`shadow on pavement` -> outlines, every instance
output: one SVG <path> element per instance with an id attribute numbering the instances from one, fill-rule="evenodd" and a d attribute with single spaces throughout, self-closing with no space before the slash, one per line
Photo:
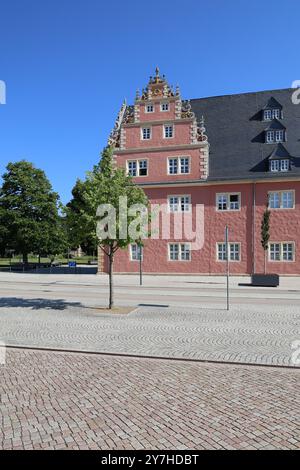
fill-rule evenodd
<path id="1" fill-rule="evenodd" d="M 6 307 L 11 308 L 21 307 L 24 308 L 30 308 L 34 310 L 45 309 L 52 310 L 50 309 L 57 310 L 63 310 L 67 309 L 71 307 L 84 307 L 80 302 L 68 302 L 61 299 L 43 299 L 39 298 L 33 299 L 28 299 L 13 297 L 8 297 L 6 298 L 0 298 L 0 308 Z"/>

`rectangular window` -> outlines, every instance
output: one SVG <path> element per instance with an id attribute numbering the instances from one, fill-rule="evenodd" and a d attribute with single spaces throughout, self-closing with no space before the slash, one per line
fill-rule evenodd
<path id="1" fill-rule="evenodd" d="M 146 160 L 140 160 L 139 163 L 139 176 L 147 176 L 148 172 L 148 161 Z"/>
<path id="2" fill-rule="evenodd" d="M 128 168 L 128 174 L 133 177 L 137 176 L 137 161 L 129 161 L 127 162 Z"/>
<path id="3" fill-rule="evenodd" d="M 267 131 L 266 134 L 266 142 L 269 143 L 274 143 L 275 140 L 274 131 Z"/>
<path id="4" fill-rule="evenodd" d="M 190 244 L 184 243 L 172 243 L 170 244 L 169 245 L 169 260 L 172 261 L 190 261 L 191 259 L 191 249 Z"/>
<path id="5" fill-rule="evenodd" d="M 146 105 L 145 109 L 146 113 L 153 113 L 154 111 L 154 106 L 151 104 L 147 105 Z"/>
<path id="6" fill-rule="evenodd" d="M 178 172 L 178 158 L 169 158 L 169 174 L 177 174 Z"/>
<path id="7" fill-rule="evenodd" d="M 169 111 L 169 103 L 161 103 L 161 111 L 164 112 Z"/>
<path id="8" fill-rule="evenodd" d="M 277 242 L 275 243 L 273 242 L 269 244 L 269 261 L 277 261 L 290 262 L 294 261 L 295 257 L 295 246 L 294 242 Z"/>
<path id="9" fill-rule="evenodd" d="M 281 110 L 279 109 L 273 109 L 272 112 L 272 118 L 275 119 L 280 119 L 281 117 Z"/>
<path id="10" fill-rule="evenodd" d="M 220 211 L 233 210 L 231 211 L 239 210 L 240 208 L 240 194 L 238 193 L 226 193 L 222 194 L 217 194 L 217 210 Z"/>
<path id="11" fill-rule="evenodd" d="M 151 128 L 142 128 L 142 138 L 143 140 L 147 140 L 151 139 Z"/>
<path id="12" fill-rule="evenodd" d="M 179 260 L 179 244 L 169 244 L 169 259 L 173 261 L 175 261 Z"/>
<path id="13" fill-rule="evenodd" d="M 273 172 L 278 172 L 280 169 L 280 164 L 279 160 L 271 160 L 270 166 L 270 170 Z"/>
<path id="14" fill-rule="evenodd" d="M 264 120 L 271 120 L 272 118 L 272 114 L 271 110 L 265 110 L 264 113 Z"/>
<path id="15" fill-rule="evenodd" d="M 190 172 L 189 163 L 189 158 L 185 157 L 180 157 L 180 170 L 181 174 L 188 174 Z"/>
<path id="16" fill-rule="evenodd" d="M 164 128 L 164 138 L 173 138 L 174 132 L 173 126 L 171 125 L 165 125 Z"/>
<path id="17" fill-rule="evenodd" d="M 289 171 L 289 160 L 285 159 L 287 160 L 281 160 L 280 165 L 280 170 L 283 171 Z"/>
<path id="18" fill-rule="evenodd" d="M 269 207 L 272 209 L 293 209 L 294 207 L 294 191 L 279 191 L 277 192 L 269 192 Z"/>
<path id="19" fill-rule="evenodd" d="M 140 260 L 140 256 L 143 256 L 142 251 L 142 247 L 139 245 L 135 244 L 131 244 L 130 247 L 130 253 L 131 261 L 138 261 Z"/>
<path id="20" fill-rule="evenodd" d="M 168 159 L 168 170 L 169 174 L 189 174 L 190 172 L 190 158 L 188 157 L 173 157 Z"/>
<path id="21" fill-rule="evenodd" d="M 240 244 L 238 243 L 229 243 L 228 245 L 229 253 L 229 257 L 230 261 L 240 261 Z M 218 243 L 217 248 L 217 257 L 218 261 L 226 261 L 227 257 L 226 256 L 226 244 L 224 243 Z"/>
<path id="22" fill-rule="evenodd" d="M 129 175 L 133 177 L 142 176 L 147 176 L 148 174 L 148 161 L 146 160 L 129 160 L 131 161 L 127 161 L 127 171 Z"/>
<path id="23" fill-rule="evenodd" d="M 172 212 L 189 212 L 191 208 L 191 200 L 190 196 L 182 195 L 184 196 L 178 195 L 174 196 L 170 196 L 168 197 L 169 207 L 169 211 Z"/>
<path id="24" fill-rule="evenodd" d="M 275 141 L 278 142 L 283 142 L 284 140 L 284 131 L 282 130 L 276 130 L 275 135 Z"/>

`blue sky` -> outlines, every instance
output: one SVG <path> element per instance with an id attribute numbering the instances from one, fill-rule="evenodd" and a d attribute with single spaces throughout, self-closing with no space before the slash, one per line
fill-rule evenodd
<path id="1" fill-rule="evenodd" d="M 299 0 L 254 0 L 250 1 L 236 0 L 154 0 L 147 2 L 133 0 L 105 2 L 101 0 L 2 0 L 0 8 L 0 79 L 7 83 L 7 105 L 0 105 L 0 171 L 2 175 L 8 162 L 25 158 L 44 170 L 65 203 L 70 199 L 71 191 L 77 177 L 83 177 L 98 159 L 124 97 L 131 103 L 136 89 L 144 87 L 157 64 L 172 85 L 179 84 L 184 98 L 192 98 L 267 89 L 288 88 L 294 80 L 300 79 L 299 61 L 300 39 L 299 30 L 300 4 Z"/>

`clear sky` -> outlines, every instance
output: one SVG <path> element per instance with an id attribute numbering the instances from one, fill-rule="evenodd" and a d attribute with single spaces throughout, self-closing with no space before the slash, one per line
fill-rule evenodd
<path id="1" fill-rule="evenodd" d="M 8 162 L 25 158 L 44 170 L 64 203 L 68 201 L 77 177 L 83 177 L 98 159 L 124 97 L 132 103 L 136 88 L 145 86 L 157 64 L 173 85 L 179 84 L 184 98 L 193 98 L 259 90 L 291 87 L 292 82 L 300 78 L 300 0 L 205 0 L 152 0 L 148 2 L 126 0 L 0 0 L 0 79 L 7 83 L 7 105 L 0 105 L 0 171 L 2 175 Z"/>

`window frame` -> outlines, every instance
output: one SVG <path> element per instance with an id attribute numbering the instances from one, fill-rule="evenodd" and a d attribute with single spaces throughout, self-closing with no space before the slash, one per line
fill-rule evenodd
<path id="1" fill-rule="evenodd" d="M 140 261 L 139 254 L 139 248 L 141 251 L 141 259 L 143 262 L 143 251 L 142 246 L 141 246 L 136 243 L 132 243 L 131 245 L 130 243 L 130 250 L 129 248 L 130 256 L 130 261 L 134 262 L 138 262 Z M 138 257 L 135 259 L 133 259 L 133 251 L 132 249 L 134 245 L 137 249 L 137 251 L 136 252 Z"/>
<path id="2" fill-rule="evenodd" d="M 151 114 L 155 112 L 155 108 L 154 107 L 155 105 L 151 103 L 147 103 L 149 104 L 145 104 L 145 113 L 147 114 Z M 152 107 L 152 110 L 150 111 L 149 112 L 148 107 Z"/>
<path id="3" fill-rule="evenodd" d="M 273 211 L 274 210 L 294 210 L 295 208 L 295 190 L 293 189 L 289 190 L 286 190 L 270 191 L 268 193 L 269 209 Z M 291 207 L 283 207 L 283 194 L 285 193 L 290 193 L 292 194 L 293 202 L 293 206 Z M 271 207 L 270 202 L 270 196 L 274 194 L 278 194 L 279 198 L 279 207 Z"/>
<path id="4" fill-rule="evenodd" d="M 192 256 L 191 243 L 185 242 L 171 242 L 169 243 L 168 244 L 168 261 L 173 262 L 191 262 L 192 258 Z M 178 259 L 171 259 L 171 245 L 178 246 Z M 182 259 L 182 246 L 184 245 L 189 247 L 189 259 Z"/>
<path id="5" fill-rule="evenodd" d="M 173 156 L 167 157 L 167 175 L 173 176 L 178 175 L 190 175 L 191 173 L 191 156 L 186 156 L 183 155 L 179 156 Z M 181 170 L 181 164 L 180 159 L 188 159 L 189 165 L 189 171 L 186 173 L 182 173 Z M 170 168 L 169 161 L 171 160 L 177 160 L 177 173 L 170 173 Z"/>
<path id="6" fill-rule="evenodd" d="M 141 140 L 146 141 L 151 140 L 152 138 L 152 128 L 151 126 L 147 126 L 145 127 L 141 127 Z M 148 138 L 144 138 L 144 131 L 145 129 L 149 129 L 150 131 L 150 137 Z"/>
<path id="7" fill-rule="evenodd" d="M 230 242 L 228 243 L 229 249 L 229 262 L 232 263 L 238 263 L 242 261 L 241 244 L 241 242 Z M 225 262 L 227 261 L 226 256 L 226 242 L 217 242 L 216 245 L 216 261 L 219 262 Z M 234 259 L 231 259 L 231 246 L 238 246 L 239 248 L 239 252 L 238 250 L 239 255 L 239 259 L 238 260 Z M 221 246 L 222 244 L 223 248 L 225 245 L 225 254 L 224 252 L 225 259 L 219 259 L 219 246 Z"/>
<path id="8" fill-rule="evenodd" d="M 170 108 L 170 103 L 168 102 L 161 102 L 160 105 L 160 111 L 163 112 L 169 112 Z M 164 104 L 165 105 L 167 105 L 167 109 L 163 109 Z"/>
<path id="9" fill-rule="evenodd" d="M 241 199 L 241 192 L 227 192 L 225 193 L 216 193 L 216 211 L 219 212 L 239 212 L 241 209 L 242 204 Z M 237 195 L 239 198 L 239 208 L 237 209 L 231 209 L 230 206 L 230 196 L 234 196 Z M 219 205 L 218 198 L 220 196 L 226 196 L 227 198 L 227 209 L 219 209 Z"/>
<path id="10" fill-rule="evenodd" d="M 183 214 L 187 213 L 191 213 L 192 209 L 192 199 L 190 194 L 172 194 L 167 196 L 168 208 L 168 213 L 176 214 L 179 213 L 183 213 Z M 178 198 L 178 210 L 176 211 L 171 210 L 170 199 L 172 198 Z M 189 209 L 187 210 L 182 210 L 182 203 L 181 199 L 183 199 L 184 198 L 189 198 Z M 184 204 L 186 204 L 185 201 Z"/>
<path id="11" fill-rule="evenodd" d="M 296 245 L 295 241 L 280 241 L 282 242 L 276 241 L 270 241 L 268 245 L 268 262 L 275 263 L 292 263 L 296 261 Z M 291 260 L 284 260 L 283 257 L 283 245 L 292 245 L 292 251 L 293 259 Z M 271 259 L 271 245 L 279 245 L 279 253 L 280 259 L 276 260 L 277 259 Z"/>
<path id="12" fill-rule="evenodd" d="M 138 177 L 143 178 L 148 177 L 149 173 L 149 158 L 143 158 L 139 159 L 132 159 L 126 160 L 126 174 L 134 178 Z M 141 161 L 146 161 L 147 163 L 147 174 L 145 175 L 140 175 L 140 162 L 143 162 Z M 129 163 L 131 162 L 135 162 L 136 164 L 136 170 L 137 174 L 134 176 L 130 175 L 129 170 Z"/>
<path id="13" fill-rule="evenodd" d="M 171 123 L 169 124 L 165 123 L 167 124 L 163 124 L 163 138 L 167 140 L 173 139 L 175 136 L 175 125 Z M 166 134 L 166 128 L 170 127 L 169 128 L 173 127 L 172 128 L 172 135 L 171 137 L 167 137 Z"/>

